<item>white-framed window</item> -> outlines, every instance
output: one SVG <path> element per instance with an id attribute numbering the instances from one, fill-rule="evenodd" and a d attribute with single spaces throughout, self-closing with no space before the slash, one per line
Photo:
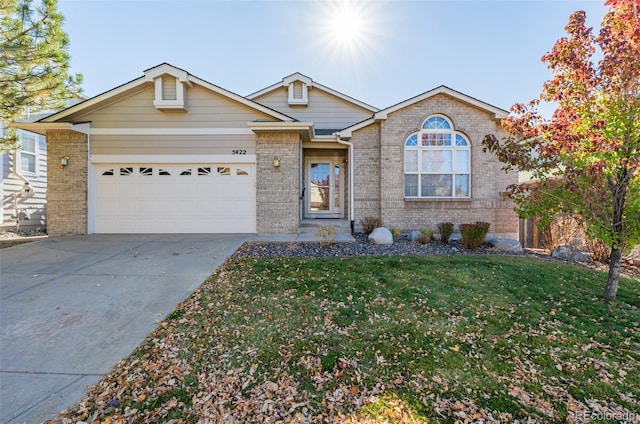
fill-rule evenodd
<path id="1" fill-rule="evenodd" d="M 18 163 L 18 169 L 20 173 L 36 174 L 37 166 L 37 136 L 29 133 L 21 132 L 20 135 L 20 148 L 18 151 L 17 159 Z"/>
<path id="2" fill-rule="evenodd" d="M 446 117 L 439 115 L 434 115 L 427 118 L 419 131 L 410 135 L 405 141 L 404 150 L 405 198 L 470 198 L 470 144 L 468 140 L 462 133 L 455 131 L 452 124 Z"/>

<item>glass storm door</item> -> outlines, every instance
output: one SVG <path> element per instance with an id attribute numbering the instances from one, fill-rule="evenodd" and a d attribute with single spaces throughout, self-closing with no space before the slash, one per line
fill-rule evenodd
<path id="1" fill-rule="evenodd" d="M 340 217 L 342 212 L 342 199 L 343 185 L 342 162 L 335 160 L 309 160 L 307 163 L 307 178 L 306 185 L 307 193 L 306 208 L 307 216 L 312 217 Z"/>

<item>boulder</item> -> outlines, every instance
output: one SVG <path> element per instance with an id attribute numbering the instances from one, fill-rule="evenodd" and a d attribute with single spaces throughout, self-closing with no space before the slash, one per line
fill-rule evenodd
<path id="1" fill-rule="evenodd" d="M 590 258 L 583 252 L 579 249 L 573 246 L 569 245 L 560 245 L 552 250 L 551 255 L 552 257 L 557 259 L 575 262 L 591 262 Z"/>
<path id="2" fill-rule="evenodd" d="M 420 239 L 421 235 L 419 231 L 418 230 L 414 230 L 410 232 L 410 240 L 413 241 L 417 241 Z"/>
<path id="3" fill-rule="evenodd" d="M 506 238 L 493 238 L 488 241 L 489 244 L 499 250 L 512 253 L 522 253 L 523 249 L 521 244 L 518 240 Z"/>
<path id="4" fill-rule="evenodd" d="M 391 231 L 388 229 L 383 227 L 379 227 L 374 229 L 372 233 L 367 237 L 369 241 L 374 244 L 393 244 L 393 237 Z"/>

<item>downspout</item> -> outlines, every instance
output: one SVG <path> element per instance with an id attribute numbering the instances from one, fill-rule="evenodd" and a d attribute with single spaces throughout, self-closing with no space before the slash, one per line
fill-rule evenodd
<path id="1" fill-rule="evenodd" d="M 338 134 L 336 137 L 339 144 L 347 145 L 349 154 L 349 219 L 351 226 L 351 233 L 354 234 L 354 215 L 355 217 L 354 210 L 354 159 L 353 144 L 350 142 L 342 140 Z"/>

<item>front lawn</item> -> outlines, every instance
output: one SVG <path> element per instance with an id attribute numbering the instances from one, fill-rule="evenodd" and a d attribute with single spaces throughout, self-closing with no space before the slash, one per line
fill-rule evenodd
<path id="1" fill-rule="evenodd" d="M 618 421 L 640 422 L 640 280 L 623 278 L 616 302 L 608 304 L 600 299 L 607 274 L 552 261 L 496 256 L 397 257 L 241 259 L 230 260 L 185 302 L 179 305 L 132 355 L 124 360 L 76 407 L 60 416 L 59 422 L 223 422 L 474 422 L 555 422 Z"/>

